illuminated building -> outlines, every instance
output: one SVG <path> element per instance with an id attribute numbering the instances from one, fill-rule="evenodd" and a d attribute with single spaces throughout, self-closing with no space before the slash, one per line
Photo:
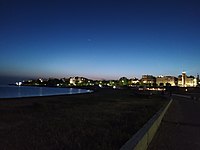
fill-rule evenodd
<path id="1" fill-rule="evenodd" d="M 177 86 L 178 84 L 178 78 L 171 76 L 160 76 L 156 78 L 156 84 L 159 86 Z"/>
<path id="2" fill-rule="evenodd" d="M 187 75 L 186 77 L 186 72 L 182 72 L 182 87 L 186 87 L 186 81 Z"/>
<path id="3" fill-rule="evenodd" d="M 139 84 L 140 81 L 136 78 L 132 78 L 131 80 L 130 78 L 130 83 L 133 84 Z"/>
<path id="4" fill-rule="evenodd" d="M 129 86 L 136 87 L 140 85 L 140 80 L 136 78 L 133 78 L 129 80 Z"/>
<path id="5" fill-rule="evenodd" d="M 182 72 L 182 75 L 179 75 L 178 78 L 178 86 L 183 87 L 196 87 L 198 84 L 198 75 L 196 79 L 194 76 L 188 76 L 187 77 L 186 72 Z"/>
<path id="6" fill-rule="evenodd" d="M 69 80 L 70 84 L 75 85 L 80 84 L 88 80 L 89 79 L 87 79 L 83 77 L 70 77 Z"/>
<path id="7" fill-rule="evenodd" d="M 141 80 L 143 84 L 146 84 L 151 86 L 155 84 L 156 82 L 156 78 L 154 76 L 150 75 L 142 75 L 142 79 Z"/>

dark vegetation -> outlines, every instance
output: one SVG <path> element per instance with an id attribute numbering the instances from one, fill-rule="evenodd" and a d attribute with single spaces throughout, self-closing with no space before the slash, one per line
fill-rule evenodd
<path id="1" fill-rule="evenodd" d="M 90 94 L 70 95 L 62 96 L 40 97 L 31 98 L 9 99 L 0 99 L 0 149 L 13 150 L 17 149 L 24 150 L 33 150 L 37 149 L 48 150 L 72 150 L 89 149 L 102 150 L 104 149 L 109 150 L 118 149 L 135 133 L 168 101 L 167 99 L 158 94 L 156 95 L 137 93 L 130 89 L 122 90 L 102 89 Z"/>

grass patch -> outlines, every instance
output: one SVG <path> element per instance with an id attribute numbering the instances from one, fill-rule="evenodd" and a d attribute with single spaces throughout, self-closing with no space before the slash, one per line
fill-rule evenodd
<path id="1" fill-rule="evenodd" d="M 152 96 L 134 94 L 134 91 L 130 90 L 118 90 L 104 89 L 90 94 L 86 94 L 62 96 L 43 97 L 33 98 L 27 98 L 7 101 L 3 100 L 0 101 L 0 116 L 1 120 L 0 125 L 0 145 L 1 149 L 30 149 L 28 150 L 40 149 L 55 150 L 53 149 L 68 150 L 93 149 L 98 150 L 107 149 L 105 150 L 114 149 L 118 149 L 135 133 L 167 102 L 167 100 L 157 95 L 150 95 Z"/>

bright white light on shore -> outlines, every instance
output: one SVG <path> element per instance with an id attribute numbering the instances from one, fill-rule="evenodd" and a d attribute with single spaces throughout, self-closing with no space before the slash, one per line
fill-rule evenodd
<path id="1" fill-rule="evenodd" d="M 101 83 L 100 85 L 99 83 L 99 87 L 102 87 Z"/>
<path id="2" fill-rule="evenodd" d="M 116 89 L 116 86 L 113 86 L 113 89 Z"/>
<path id="3" fill-rule="evenodd" d="M 16 82 L 17 87 L 18 86 L 21 86 L 22 84 L 22 82 Z"/>

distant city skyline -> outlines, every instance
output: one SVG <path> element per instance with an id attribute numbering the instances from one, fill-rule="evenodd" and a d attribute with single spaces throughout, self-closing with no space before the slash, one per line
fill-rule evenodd
<path id="1" fill-rule="evenodd" d="M 29 1 L 21 0 L 17 1 L 13 0 L 0 1 L 0 79 L 0 83 L 8 80 L 34 78 L 42 77 L 46 78 L 53 77 L 60 78 L 74 76 L 82 76 L 93 79 L 118 79 L 124 76 L 128 78 L 136 77 L 139 78 L 144 74 L 148 74 L 156 76 L 163 75 L 167 75 L 178 76 L 182 71 L 186 71 L 188 75 L 196 76 L 200 71 L 200 63 L 199 59 L 200 53 L 200 10 L 199 8 L 200 2 L 194 0 L 162 1 L 153 0 L 151 1 L 143 0 L 139 1 L 121 0 L 110 1 L 102 0 L 87 0 L 83 1 L 79 0 L 70 1 L 58 0 L 52 0 L 48 1 L 40 0 Z"/>
<path id="2" fill-rule="evenodd" d="M 141 80 L 144 78 L 142 77 L 147 78 L 143 76 L 148 76 L 155 78 L 161 78 L 165 79 L 165 77 L 168 79 L 170 77 L 179 79 L 177 78 L 180 78 L 178 77 L 183 75 L 183 73 L 188 77 L 193 78 L 194 76 L 194 79 L 199 79 L 199 75 L 198 73 L 195 75 L 187 74 L 184 70 L 182 73 L 176 76 L 170 75 L 169 74 L 165 75 L 158 75 L 156 76 L 152 74 L 143 74 L 139 77 L 134 76 L 134 77 L 121 76 L 118 78 L 106 78 L 108 79 L 102 78 L 89 78 L 85 76 L 78 76 L 80 75 L 72 76 L 68 76 L 57 78 L 59 77 L 15 77 L 3 76 L 5 77 L 0 76 L 0 85 L 10 84 L 14 84 L 20 82 L 31 80 L 36 80 L 40 79 L 38 80 L 48 79 L 46 80 L 51 79 L 66 79 L 78 77 L 79 79 L 79 77 L 87 79 L 96 80 L 105 80 L 109 81 L 114 80 L 118 80 L 125 77 L 125 78 L 130 79 L 134 79 Z"/>

